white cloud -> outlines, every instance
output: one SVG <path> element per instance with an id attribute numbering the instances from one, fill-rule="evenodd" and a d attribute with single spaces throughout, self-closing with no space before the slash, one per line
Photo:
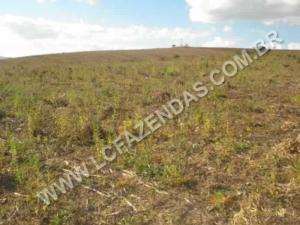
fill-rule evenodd
<path id="1" fill-rule="evenodd" d="M 270 24 L 276 22 L 283 22 L 295 25 L 300 25 L 300 0 L 253 0 L 249 1 L 241 0 L 209 0 L 211 1 L 203 0 L 186 0 L 186 1 L 190 8 L 190 19 L 195 22 L 211 23 L 216 22 L 230 20 L 254 20 L 264 22 Z"/>
<path id="2" fill-rule="evenodd" d="M 214 37 L 213 40 L 205 42 L 205 43 L 201 45 L 204 47 L 237 47 L 237 45 L 236 41 L 230 40 L 226 40 L 221 37 Z"/>
<path id="3" fill-rule="evenodd" d="M 292 43 L 289 43 L 288 45 L 288 49 L 293 50 L 300 50 L 300 42 L 298 43 L 294 43 L 296 42 Z"/>
<path id="4" fill-rule="evenodd" d="M 57 0 L 35 0 L 39 3 L 43 3 L 50 2 L 55 2 Z"/>
<path id="5" fill-rule="evenodd" d="M 10 57 L 30 55 L 64 52 L 84 51 L 95 50 L 130 49 L 152 48 L 161 47 L 169 47 L 173 44 L 179 44 L 181 39 L 187 44 L 198 46 L 206 40 L 212 34 L 211 31 L 200 30 L 196 30 L 185 28 L 157 28 L 141 26 L 115 27 L 108 27 L 81 22 L 73 23 L 60 22 L 43 19 L 35 19 L 24 17 L 9 15 L 0 15 L 0 55 Z"/>
<path id="6" fill-rule="evenodd" d="M 76 0 L 74 1 L 86 3 L 90 5 L 93 5 L 97 4 L 98 0 Z M 39 3 L 54 2 L 58 1 L 56 0 L 35 0 Z"/>
<path id="7" fill-rule="evenodd" d="M 98 1 L 99 0 L 75 0 L 78 2 L 82 2 L 86 3 L 90 5 L 96 5 Z"/>
<path id="8" fill-rule="evenodd" d="M 232 27 L 231 27 L 227 25 L 225 25 L 223 29 L 224 32 L 228 32 L 232 31 Z"/>

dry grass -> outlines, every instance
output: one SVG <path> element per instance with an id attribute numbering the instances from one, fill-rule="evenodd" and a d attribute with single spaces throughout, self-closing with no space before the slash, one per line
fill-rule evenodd
<path id="1" fill-rule="evenodd" d="M 127 127 L 157 108 L 171 97 L 179 96 L 183 90 L 189 90 L 195 80 L 207 79 L 205 74 L 236 53 L 236 49 L 176 49 L 110 52 L 95 52 L 44 56 L 0 61 L 0 224 L 49 224 L 53 225 L 66 224 L 131 224 L 179 224 L 246 224 L 300 224 L 300 199 L 299 188 L 300 176 L 299 141 L 300 94 L 300 51 L 274 51 L 216 90 L 177 119 L 171 122 L 145 141 L 135 147 L 135 151 L 121 157 L 103 173 L 95 174 L 72 192 L 62 196 L 55 204 L 45 207 L 37 201 L 35 194 L 60 176 L 64 169 L 69 169 L 65 162 L 81 162 L 85 157 L 93 155 L 100 159 L 99 148 L 107 142 L 117 136 L 117 132 Z"/>

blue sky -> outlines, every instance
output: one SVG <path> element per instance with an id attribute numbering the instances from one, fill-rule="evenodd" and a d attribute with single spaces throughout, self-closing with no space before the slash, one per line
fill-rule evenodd
<path id="1" fill-rule="evenodd" d="M 10 57 L 61 52 L 113 49 L 133 49 L 163 47 L 169 47 L 173 44 L 179 45 L 182 41 L 192 46 L 223 47 L 249 47 L 258 39 L 262 38 L 267 33 L 272 30 L 278 31 L 285 42 L 281 48 L 300 49 L 300 0 L 258 0 L 246 2 L 242 0 L 150 0 L 49 0 L 11 0 L 1 2 L 0 9 L 0 55 Z"/>

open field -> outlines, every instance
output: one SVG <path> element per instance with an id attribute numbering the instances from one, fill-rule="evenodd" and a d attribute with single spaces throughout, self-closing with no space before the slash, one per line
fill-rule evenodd
<path id="1" fill-rule="evenodd" d="M 36 193 L 54 181 L 74 163 L 80 163 L 90 156 L 102 160 L 100 149 L 114 139 L 118 134 L 174 97 L 180 96 L 183 91 L 190 90 L 195 81 L 208 82 L 207 73 L 241 51 L 232 49 L 175 48 L 151 50 L 78 53 L 42 56 L 4 60 L 0 62 L 0 224 L 57 225 L 63 224 L 78 225 L 115 224 L 125 225 L 156 224 L 166 225 L 171 224 L 230 224 L 234 225 L 259 224 L 300 224 L 300 135 L 300 51 L 273 51 L 228 81 L 221 87 L 217 87 L 204 98 L 135 147 L 133 151 L 121 156 L 103 171 L 95 174 L 48 206 L 37 200 Z"/>

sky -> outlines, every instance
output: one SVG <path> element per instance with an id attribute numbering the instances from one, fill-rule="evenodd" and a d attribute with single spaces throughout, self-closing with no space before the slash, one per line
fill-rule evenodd
<path id="1" fill-rule="evenodd" d="M 9 57 L 15 57 L 55 53 L 84 51 L 130 49 L 165 48 L 174 45 L 187 44 L 194 47 L 252 47 L 255 42 L 264 37 L 268 32 L 276 30 L 284 41 L 281 48 L 286 49 L 300 49 L 300 0 L 175 0 L 12 0 L 6 1 L 2 0 L 0 6 L 0 56 Z"/>

